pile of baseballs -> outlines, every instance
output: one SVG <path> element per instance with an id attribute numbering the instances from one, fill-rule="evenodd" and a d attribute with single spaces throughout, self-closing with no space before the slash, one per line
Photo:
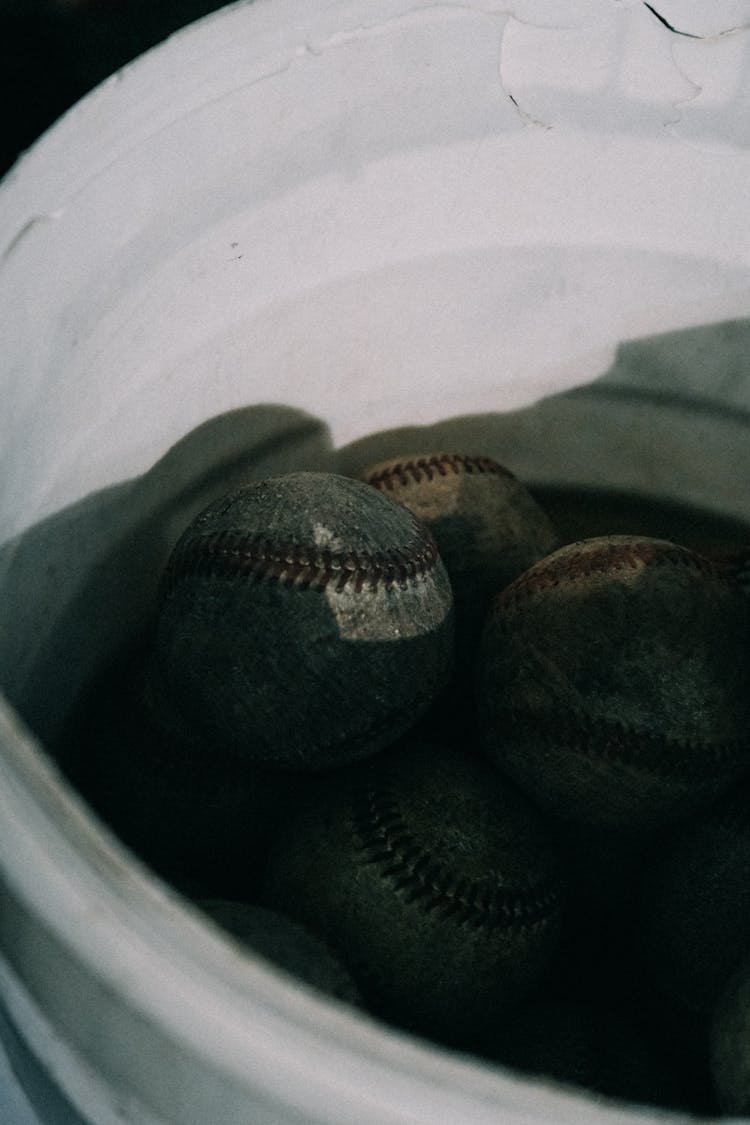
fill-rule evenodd
<path id="1" fill-rule="evenodd" d="M 70 725 L 71 775 L 95 808 L 134 850 L 238 940 L 337 1000 L 441 1044 L 610 1097 L 701 1112 L 750 1110 L 750 941 L 750 676 L 750 605 L 737 558 L 704 555 L 667 539 L 617 535 L 561 544 L 552 522 L 512 472 L 487 456 L 428 452 L 364 467 L 358 477 L 304 471 L 257 481 L 216 500 L 182 533 L 164 573 L 152 633 L 98 678 Z"/>

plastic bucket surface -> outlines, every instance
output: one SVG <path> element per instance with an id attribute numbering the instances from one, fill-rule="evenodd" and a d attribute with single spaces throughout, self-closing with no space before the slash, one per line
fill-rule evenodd
<path id="1" fill-rule="evenodd" d="M 366 449 L 395 450 L 406 435 L 486 447 L 532 485 L 608 488 L 705 510 L 750 524 L 747 353 L 750 270 L 747 30 L 689 10 L 677 32 L 647 4 L 454 4 L 260 1 L 231 7 L 186 30 L 118 74 L 69 112 L 17 165 L 0 187 L 0 346 L 4 411 L 0 416 L 0 881 L 0 987 L 6 1040 L 42 1113 L 54 1121 L 193 1123 L 611 1122 L 656 1119 L 651 1111 L 598 1103 L 425 1044 L 329 1002 L 234 948 L 134 860 L 67 786 L 42 746 L 53 747 L 72 701 L 93 671 L 148 619 L 161 564 L 187 519 L 220 489 L 238 480 L 295 467 L 349 467 Z"/>

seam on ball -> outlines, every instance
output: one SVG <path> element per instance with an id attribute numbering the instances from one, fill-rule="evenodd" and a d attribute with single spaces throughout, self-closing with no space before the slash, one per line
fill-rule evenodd
<path id="1" fill-rule="evenodd" d="M 198 575 L 217 577 L 241 575 L 251 581 L 269 580 L 283 585 L 322 590 L 331 587 L 336 590 L 372 591 L 378 588 L 406 587 L 412 581 L 426 575 L 435 567 L 438 557 L 437 549 L 430 533 L 414 522 L 415 540 L 404 547 L 374 552 L 336 552 L 310 544 L 288 542 L 274 543 L 269 537 L 244 535 L 230 530 L 191 539 L 176 549 L 166 569 L 162 586 L 162 597 L 183 578 Z"/>
<path id="2" fill-rule="evenodd" d="M 408 902 L 418 905 L 424 912 L 479 930 L 527 930 L 551 923 L 559 910 L 561 898 L 555 886 L 542 884 L 530 890 L 513 890 L 466 877 L 459 877 L 436 862 L 413 835 L 405 821 L 395 798 L 385 790 L 364 786 L 355 794 L 354 809 L 355 832 L 358 837 L 362 864 L 377 866 L 382 877 L 388 880 L 397 894 Z"/>
<path id="3" fill-rule="evenodd" d="M 492 598 L 491 614 L 499 614 L 516 602 L 561 585 L 571 585 L 596 575 L 616 575 L 625 571 L 649 567 L 669 567 L 694 571 L 716 580 L 729 588 L 740 589 L 728 568 L 678 545 L 653 544 L 643 541 L 630 544 L 607 544 L 597 549 L 560 559 L 552 558 L 529 569 Z"/>
<path id="4" fill-rule="evenodd" d="M 514 474 L 492 459 L 484 456 L 474 456 L 454 454 L 443 454 L 397 462 L 366 477 L 366 482 L 379 490 L 393 490 L 397 483 L 403 486 L 413 483 L 420 483 L 425 480 L 432 481 L 437 476 L 445 477 L 452 473 L 457 475 L 463 472 L 469 474 L 478 473 L 483 474 L 487 473 L 515 480 Z"/>

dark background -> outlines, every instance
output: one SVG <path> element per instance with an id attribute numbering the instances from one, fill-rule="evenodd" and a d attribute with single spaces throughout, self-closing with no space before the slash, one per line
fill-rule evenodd
<path id="1" fill-rule="evenodd" d="M 19 154 L 76 101 L 114 71 L 183 26 L 223 6 L 226 0 L 0 0 L 0 177 L 6 172 Z"/>

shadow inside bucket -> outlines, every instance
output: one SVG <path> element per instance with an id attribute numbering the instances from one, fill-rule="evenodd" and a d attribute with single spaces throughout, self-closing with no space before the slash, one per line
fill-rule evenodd
<path id="1" fill-rule="evenodd" d="M 235 410 L 209 420 L 184 437 L 143 475 L 94 493 L 37 524 L 0 549 L 0 580 L 3 590 L 0 678 L 5 694 L 43 743 L 54 748 L 63 721 L 81 690 L 103 664 L 133 642 L 147 629 L 152 616 L 159 579 L 174 543 L 186 525 L 212 499 L 249 480 L 299 469 L 329 469 L 333 456 L 327 427 L 316 418 L 282 405 L 261 405 Z"/>
<path id="2" fill-rule="evenodd" d="M 523 409 L 454 417 L 432 424 L 406 426 L 369 435 L 334 451 L 326 423 L 287 405 L 253 405 L 211 418 L 181 439 L 145 474 L 93 494 L 37 524 L 0 549 L 0 580 L 3 590 L 0 682 L 7 697 L 46 746 L 53 747 L 74 701 L 102 664 L 143 633 L 153 616 L 158 580 L 174 543 L 186 525 L 213 498 L 249 480 L 301 469 L 332 470 L 354 476 L 368 464 L 402 454 L 447 450 L 486 454 L 507 465 L 547 508 L 564 542 L 606 532 L 658 535 L 698 547 L 739 545 L 750 538 L 750 502 L 740 484 L 750 471 L 750 392 L 744 377 L 750 319 L 688 329 L 621 344 L 610 369 L 592 384 L 552 396 Z"/>
<path id="3" fill-rule="evenodd" d="M 610 369 L 597 382 L 543 400 L 522 410 L 469 415 L 372 434 L 335 451 L 324 421 L 282 405 L 251 406 L 212 418 L 183 438 L 143 475 L 93 494 L 36 525 L 0 549 L 0 580 L 4 593 L 0 680 L 9 699 L 53 754 L 68 715 L 100 668 L 148 631 L 154 617 L 158 585 L 167 559 L 182 530 L 211 500 L 244 483 L 267 476 L 306 469 L 358 474 L 365 466 L 392 456 L 443 450 L 486 454 L 508 466 L 546 507 L 564 542 L 596 534 L 632 533 L 670 538 L 708 550 L 750 543 L 750 501 L 743 484 L 750 472 L 750 390 L 742 374 L 750 321 L 705 327 L 622 344 Z"/>

